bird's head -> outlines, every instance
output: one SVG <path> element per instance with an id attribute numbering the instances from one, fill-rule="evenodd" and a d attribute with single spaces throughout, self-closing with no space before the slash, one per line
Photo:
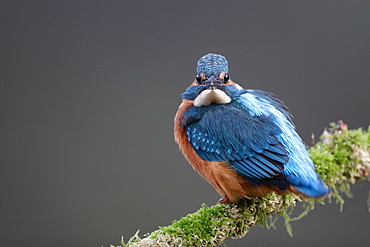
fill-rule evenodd
<path id="1" fill-rule="evenodd" d="M 243 88 L 231 80 L 228 73 L 228 61 L 224 56 L 216 54 L 210 53 L 200 58 L 197 64 L 197 74 L 195 79 L 193 82 L 181 96 L 182 99 L 191 100 L 193 101 L 194 106 L 198 107 L 205 106 L 212 104 L 226 104 L 231 102 L 233 98 L 235 98 L 246 92 Z"/>

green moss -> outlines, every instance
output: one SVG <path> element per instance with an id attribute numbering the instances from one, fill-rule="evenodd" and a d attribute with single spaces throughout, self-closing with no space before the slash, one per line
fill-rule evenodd
<path id="1" fill-rule="evenodd" d="M 345 129 L 339 129 L 337 124 L 332 124 L 329 129 L 325 130 L 317 144 L 309 149 L 311 156 L 317 171 L 324 180 L 333 190 L 332 196 L 339 202 L 342 208 L 344 203 L 344 199 L 339 193 L 344 192 L 348 197 L 352 197 L 350 190 L 350 184 L 352 184 L 359 180 L 365 179 L 369 164 L 367 164 L 362 154 L 368 155 L 370 148 L 370 126 L 367 132 L 361 128 L 356 130 L 349 131 Z"/>
<path id="2" fill-rule="evenodd" d="M 160 231 L 152 233 L 148 238 L 154 238 L 160 234 L 175 234 L 183 240 L 183 244 L 191 243 L 197 246 L 201 246 L 205 242 L 211 242 L 211 240 L 216 233 L 218 227 L 224 224 L 227 219 L 225 217 L 225 211 L 221 206 L 207 207 L 204 203 L 199 211 L 187 217 L 184 217 L 178 221 L 173 221 L 171 226 L 164 227 L 160 227 Z"/>
<path id="3" fill-rule="evenodd" d="M 258 224 L 264 226 L 269 227 L 273 224 L 269 216 L 275 217 L 279 215 L 283 215 L 287 209 L 293 207 L 297 201 L 302 200 L 298 196 L 294 195 L 279 196 L 275 193 L 271 193 L 263 197 L 254 197 L 238 205 L 230 204 L 225 204 L 219 203 L 211 207 L 204 205 L 197 212 L 188 215 L 173 223 L 169 226 L 163 227 L 147 236 L 150 239 L 166 239 L 166 243 L 174 245 L 191 246 L 215 246 L 223 243 L 226 238 L 239 238 L 244 236 L 252 226 Z"/>
<path id="4" fill-rule="evenodd" d="M 239 220 L 235 219 L 240 215 L 236 214 L 239 212 L 237 208 L 231 209 L 237 205 L 223 204 L 218 203 L 215 206 L 209 207 L 204 204 L 202 206 L 197 212 L 184 217 L 177 221 L 174 221 L 170 226 L 162 227 L 158 230 L 147 236 L 149 238 L 158 238 L 159 235 L 165 236 L 169 239 L 173 239 L 172 244 L 181 242 L 181 246 L 213 246 L 217 244 L 221 244 L 224 238 L 218 238 L 218 235 L 228 234 L 229 235 L 237 235 L 247 230 L 249 228 Z M 252 215 L 244 215 L 248 218 Z"/>

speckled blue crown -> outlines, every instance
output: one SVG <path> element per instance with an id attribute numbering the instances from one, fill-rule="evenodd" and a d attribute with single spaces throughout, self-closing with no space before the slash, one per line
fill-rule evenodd
<path id="1" fill-rule="evenodd" d="M 204 73 L 207 78 L 208 78 L 213 75 L 213 76 L 218 77 L 221 72 L 229 73 L 228 72 L 228 62 L 227 60 L 224 56 L 216 54 L 210 53 L 200 58 L 197 64 L 197 74 Z"/>

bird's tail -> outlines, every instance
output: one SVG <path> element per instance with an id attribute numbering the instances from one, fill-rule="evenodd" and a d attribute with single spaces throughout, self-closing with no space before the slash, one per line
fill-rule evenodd
<path id="1" fill-rule="evenodd" d="M 324 196 L 330 193 L 331 189 L 326 185 L 319 175 L 318 174 L 316 178 L 314 181 L 310 181 L 306 183 L 302 183 L 302 180 L 297 182 L 295 179 L 291 179 L 287 178 L 288 181 L 291 185 L 291 190 L 296 193 L 300 194 L 300 193 L 305 195 L 309 197 L 316 198 Z"/>

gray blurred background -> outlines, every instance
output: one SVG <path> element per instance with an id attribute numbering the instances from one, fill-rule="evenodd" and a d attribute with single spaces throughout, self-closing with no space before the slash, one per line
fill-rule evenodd
<path id="1" fill-rule="evenodd" d="M 298 131 L 307 144 L 311 144 L 311 133 L 318 137 L 328 123 L 342 119 L 352 128 L 369 126 L 370 60 L 369 56 L 370 32 L 370 1 L 362 1 L 106 1 L 0 1 L 0 40 L 1 44 L 0 101 L 1 112 L 0 127 L 0 246 L 106 246 L 118 244 L 122 235 L 127 239 L 140 229 L 142 235 L 198 209 L 202 203 L 213 205 L 220 199 L 212 187 L 191 169 L 173 141 L 173 118 L 180 101 L 180 95 L 196 76 L 196 61 L 207 52 L 221 53 L 228 58 L 231 78 L 246 88 L 262 89 L 279 95 L 293 112 Z M 337 204 L 318 205 L 314 211 L 300 221 L 292 223 L 294 238 L 288 237 L 283 220 L 277 221 L 278 230 L 254 227 L 244 239 L 225 241 L 228 246 L 369 246 L 370 215 L 366 203 L 369 191 L 369 181 L 363 181 L 353 187 L 354 198 L 348 199 L 341 213 Z"/>

